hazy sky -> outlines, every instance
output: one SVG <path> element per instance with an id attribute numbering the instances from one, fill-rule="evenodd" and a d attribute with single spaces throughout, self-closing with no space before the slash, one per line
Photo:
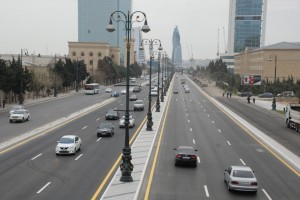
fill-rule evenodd
<path id="1" fill-rule="evenodd" d="M 189 59 L 192 53 L 194 59 L 212 59 L 216 57 L 217 49 L 217 29 L 220 29 L 219 40 L 220 52 L 224 52 L 224 45 L 223 26 L 225 29 L 225 42 L 227 42 L 228 30 L 229 0 L 133 0 L 133 11 L 139 10 L 146 13 L 151 31 L 143 36 L 144 38 L 161 39 L 164 50 L 171 56 L 172 51 L 172 36 L 174 27 L 178 25 L 181 40 L 183 59 Z M 21 49 L 26 48 L 31 53 L 52 55 L 56 53 L 63 55 L 68 53 L 68 41 L 77 41 L 78 37 L 77 30 L 78 29 L 77 0 L 0 0 L 0 22 L 1 26 L 0 31 L 0 54 L 19 54 Z M 300 0 L 268 0 L 266 35 L 266 45 L 272 44 L 284 41 L 291 42 L 300 42 Z"/>

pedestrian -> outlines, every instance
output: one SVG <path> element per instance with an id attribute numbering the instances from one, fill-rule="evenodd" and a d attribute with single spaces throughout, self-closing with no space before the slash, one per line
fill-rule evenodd
<path id="1" fill-rule="evenodd" d="M 229 95 L 229 94 L 227 91 L 227 99 Z"/>
<path id="2" fill-rule="evenodd" d="M 229 94 L 229 95 L 231 99 L 232 94 L 231 90 Z"/>
<path id="3" fill-rule="evenodd" d="M 3 108 L 5 108 L 5 105 L 6 101 L 7 100 L 3 99 L 2 104 Z"/>
<path id="4" fill-rule="evenodd" d="M 223 93 L 223 98 L 225 94 L 226 93 Z"/>
<path id="5" fill-rule="evenodd" d="M 255 103 L 255 98 L 253 96 L 253 103 Z"/>
<path id="6" fill-rule="evenodd" d="M 250 103 L 250 96 L 248 96 L 247 98 L 249 105 Z"/>

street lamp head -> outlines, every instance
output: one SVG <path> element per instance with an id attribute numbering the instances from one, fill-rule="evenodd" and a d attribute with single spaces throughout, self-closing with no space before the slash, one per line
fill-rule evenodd
<path id="1" fill-rule="evenodd" d="M 114 32 L 115 30 L 115 28 L 113 24 L 112 23 L 112 19 L 110 18 L 109 24 L 106 29 L 108 32 Z"/>
<path id="2" fill-rule="evenodd" d="M 161 47 L 161 42 L 158 48 L 159 51 L 163 50 L 162 45 Z"/>
<path id="3" fill-rule="evenodd" d="M 150 27 L 148 26 L 147 19 L 145 19 L 144 25 L 142 27 L 141 32 L 142 30 L 145 34 L 146 33 L 150 31 Z"/>

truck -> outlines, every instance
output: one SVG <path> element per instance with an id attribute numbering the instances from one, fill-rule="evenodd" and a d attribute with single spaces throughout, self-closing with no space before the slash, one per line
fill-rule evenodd
<path id="1" fill-rule="evenodd" d="M 300 104 L 288 104 L 284 110 L 285 114 L 285 121 L 288 128 L 293 128 L 298 132 L 300 132 Z"/>

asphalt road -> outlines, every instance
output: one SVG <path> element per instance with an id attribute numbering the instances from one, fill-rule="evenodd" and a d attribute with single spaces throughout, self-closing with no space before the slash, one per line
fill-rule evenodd
<path id="1" fill-rule="evenodd" d="M 122 96 L 112 103 L 74 120 L 52 131 L 48 132 L 23 144 L 18 145 L 9 151 L 0 154 L 0 182 L 2 183 L 0 189 L 1 199 L 6 199 L 10 200 L 17 199 L 76 199 L 80 200 L 85 199 L 90 199 L 104 179 L 113 165 L 120 155 L 124 144 L 124 137 L 125 129 L 118 128 L 119 120 L 111 121 L 115 126 L 115 135 L 112 137 L 104 137 L 98 138 L 96 135 L 96 128 L 100 123 L 105 121 L 105 113 L 109 108 L 125 109 L 125 96 Z M 59 138 L 67 134 L 77 134 L 82 140 L 82 150 L 75 155 L 65 156 L 55 156 L 55 147 Z M 144 99 L 145 109 L 146 110 L 132 113 L 136 121 L 136 126 L 130 130 L 130 138 L 137 131 L 142 121 L 146 115 L 148 106 L 147 102 L 148 89 L 144 86 L 142 91 L 139 95 L 139 99 Z M 101 97 L 105 97 L 110 94 L 85 96 L 84 97 L 79 94 L 61 101 L 65 105 L 73 103 L 74 107 L 78 104 L 69 101 L 73 100 L 81 105 L 82 104 L 82 98 L 89 99 L 89 103 L 98 102 Z M 51 101 L 45 105 L 37 105 L 30 108 L 34 112 L 42 114 L 43 110 L 51 111 Z M 78 102 L 73 99 L 82 97 Z M 52 105 L 58 105 L 56 100 Z M 44 109 L 35 108 L 37 107 L 41 106 Z M 59 108 L 63 109 L 64 105 Z M 31 119 L 32 122 L 36 119 Z M 154 97 L 152 102 L 154 104 Z M 130 106 L 132 109 L 132 102 Z"/>
<path id="2" fill-rule="evenodd" d="M 172 94 L 166 118 L 165 128 L 161 131 L 162 136 L 162 140 L 161 144 L 157 144 L 160 148 L 153 178 L 149 175 L 150 167 L 149 165 L 139 198 L 140 199 L 166 200 L 171 199 L 226 199 L 230 200 L 237 199 L 290 199 L 294 200 L 299 199 L 300 195 L 299 187 L 300 183 L 299 177 L 295 174 L 265 148 L 258 143 L 243 129 L 213 104 L 190 83 L 191 93 L 185 93 L 179 81 L 180 76 L 173 85 L 179 89 L 179 94 Z M 258 181 L 259 189 L 257 194 L 246 192 L 228 192 L 223 177 L 223 171 L 230 165 L 248 165 L 254 170 Z M 180 145 L 186 145 L 195 147 L 198 151 L 197 153 L 199 157 L 197 168 L 183 167 L 175 167 L 174 164 L 175 153 L 173 149 Z M 223 99 L 228 105 L 232 104 L 237 110 L 244 110 L 257 119 L 257 123 L 264 122 L 262 126 L 274 124 L 274 117 L 270 118 L 269 114 L 264 111 L 251 108 L 245 108 L 245 105 L 241 106 L 231 99 Z"/>

